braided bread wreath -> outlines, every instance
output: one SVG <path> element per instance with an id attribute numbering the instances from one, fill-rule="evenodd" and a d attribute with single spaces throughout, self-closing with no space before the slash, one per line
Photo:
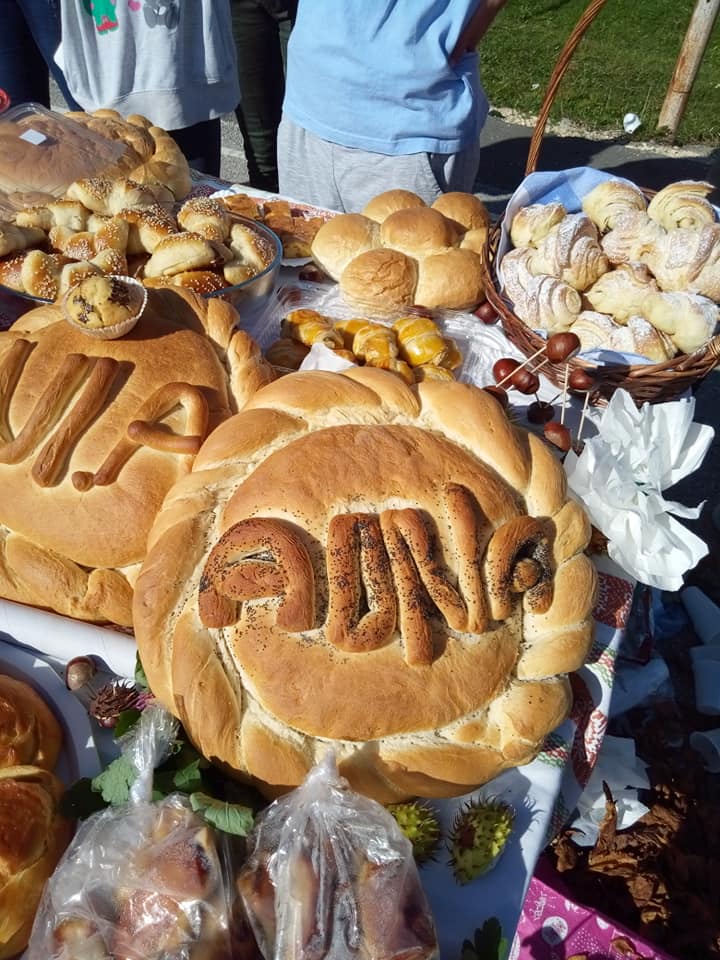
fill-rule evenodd
<path id="1" fill-rule="evenodd" d="M 168 489 L 188 471 L 203 440 L 218 423 L 234 414 L 253 391 L 273 377 L 255 342 L 236 326 L 238 313 L 221 299 L 204 300 L 189 290 L 150 290 L 146 308 L 133 332 L 117 340 L 97 340 L 65 322 L 60 304 L 49 304 L 25 313 L 0 339 L 0 597 L 53 610 L 75 618 L 132 626 L 132 588 L 144 556 L 149 529 Z"/>
<path id="2" fill-rule="evenodd" d="M 586 553 L 590 526 L 581 507 L 567 497 L 564 471 L 543 441 L 510 424 L 497 401 L 482 390 L 460 383 L 424 382 L 411 387 L 385 371 L 357 367 L 348 373 L 302 372 L 289 375 L 258 391 L 241 413 L 220 425 L 202 446 L 191 473 L 172 488 L 150 534 L 148 554 L 137 581 L 133 614 L 138 648 L 154 694 L 180 719 L 202 753 L 273 794 L 299 783 L 330 743 L 335 747 L 341 771 L 357 789 L 384 802 L 407 796 L 461 795 L 507 768 L 531 761 L 546 734 L 567 717 L 571 694 L 566 674 L 583 664 L 591 639 L 596 573 Z"/>

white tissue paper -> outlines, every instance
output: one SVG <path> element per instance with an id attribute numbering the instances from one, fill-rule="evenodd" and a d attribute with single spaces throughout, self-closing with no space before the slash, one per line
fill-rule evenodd
<path id="1" fill-rule="evenodd" d="M 662 404 L 645 404 L 638 410 L 627 391 L 616 390 L 598 424 L 598 434 L 587 440 L 580 455 L 569 452 L 564 462 L 570 489 L 583 504 L 592 522 L 608 539 L 608 555 L 637 581 L 662 590 L 679 590 L 683 584 L 683 575 L 708 553 L 707 545 L 673 517 L 698 518 L 703 503 L 694 508 L 663 499 L 662 492 L 699 467 L 713 439 L 714 429 L 693 422 L 695 399 L 690 397 Z"/>
<path id="2" fill-rule="evenodd" d="M 610 736 L 606 734 L 592 775 L 576 806 L 576 818 L 569 824 L 574 831 L 573 840 L 580 846 L 593 846 L 598 839 L 599 827 L 606 813 L 606 799 L 603 787 L 603 781 L 608 786 L 616 805 L 618 830 L 624 830 L 630 827 L 650 809 L 638 800 L 637 790 L 650 787 L 645 764 L 636 757 L 634 739 Z"/>
<path id="3" fill-rule="evenodd" d="M 299 369 L 304 371 L 307 370 L 317 370 L 337 372 L 341 372 L 354 366 L 354 364 L 319 342 L 311 346 L 310 350 L 303 360 Z"/>

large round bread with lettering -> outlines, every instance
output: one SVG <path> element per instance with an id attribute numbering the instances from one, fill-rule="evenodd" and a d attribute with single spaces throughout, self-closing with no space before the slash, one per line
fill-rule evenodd
<path id="1" fill-rule="evenodd" d="M 273 793 L 297 785 L 330 745 L 336 749 L 340 770 L 356 788 L 384 802 L 406 796 L 456 796 L 535 756 L 544 737 L 566 718 L 572 700 L 567 674 L 583 665 L 591 640 L 596 573 L 585 551 L 591 529 L 582 508 L 567 496 L 564 470 L 542 440 L 511 424 L 492 395 L 466 384 L 426 381 L 411 387 L 385 371 L 357 367 L 346 373 L 304 372 L 289 375 L 258 391 L 242 412 L 217 428 L 198 453 L 192 473 L 174 486 L 156 520 L 135 592 L 134 621 L 140 655 L 154 693 L 180 720 L 202 753 Z"/>
<path id="2" fill-rule="evenodd" d="M 132 586 L 145 552 L 148 533 L 168 489 L 191 469 L 194 456 L 211 430 L 241 407 L 247 397 L 272 376 L 253 340 L 236 329 L 237 311 L 220 299 L 204 300 L 190 290 L 150 289 L 146 308 L 130 335 L 114 340 L 94 339 L 64 320 L 60 305 L 43 306 L 26 314 L 0 337 L 0 596 L 83 619 L 132 626 Z"/>

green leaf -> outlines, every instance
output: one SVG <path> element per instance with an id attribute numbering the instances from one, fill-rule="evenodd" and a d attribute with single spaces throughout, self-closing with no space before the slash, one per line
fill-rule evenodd
<path id="1" fill-rule="evenodd" d="M 97 792 L 93 790 L 91 778 L 81 778 L 71 785 L 64 793 L 60 801 L 59 808 L 61 815 L 69 819 L 85 819 L 94 813 L 105 808 L 106 804 Z"/>
<path id="2" fill-rule="evenodd" d="M 195 793 L 202 785 L 202 762 L 200 758 L 175 771 L 173 778 L 173 784 L 176 790 L 186 793 Z"/>
<path id="3" fill-rule="evenodd" d="M 247 807 L 216 799 L 202 792 L 195 792 L 190 795 L 191 808 L 209 823 L 225 833 L 246 837 L 252 828 L 254 820 L 252 811 Z"/>
<path id="4" fill-rule="evenodd" d="M 114 731 L 114 738 L 118 739 L 134 727 L 141 716 L 141 711 L 134 708 L 120 712 Z"/>
<path id="5" fill-rule="evenodd" d="M 122 755 L 110 763 L 108 767 L 92 780 L 92 789 L 100 794 L 107 803 L 116 805 L 128 802 L 130 786 L 134 783 L 137 775 L 135 769 L 126 756 Z"/>
<path id="6" fill-rule="evenodd" d="M 149 684 L 144 669 L 140 660 L 139 654 L 136 654 L 136 662 L 134 676 L 134 680 L 137 687 L 144 691 L 149 691 Z"/>
<path id="7" fill-rule="evenodd" d="M 473 941 L 465 940 L 462 945 L 461 952 L 461 960 L 506 960 L 509 950 L 508 940 L 502 936 L 502 930 L 499 920 L 494 916 L 485 921 L 482 927 L 475 930 Z"/>

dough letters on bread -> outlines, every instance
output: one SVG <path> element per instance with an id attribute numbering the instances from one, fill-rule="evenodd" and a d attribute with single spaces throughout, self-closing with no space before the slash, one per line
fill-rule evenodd
<path id="1" fill-rule="evenodd" d="M 591 638 L 595 572 L 584 552 L 590 527 L 580 508 L 568 500 L 562 470 L 543 443 L 512 428 L 495 399 L 468 385 L 427 381 L 411 387 L 383 371 L 364 366 L 342 374 L 303 372 L 286 376 L 258 392 L 241 414 L 219 427 L 204 444 L 191 475 L 169 495 L 149 540 L 149 553 L 136 584 L 134 619 L 137 642 L 153 690 L 165 706 L 179 716 L 198 749 L 274 790 L 299 783 L 330 740 L 337 750 L 341 773 L 376 799 L 459 794 L 535 754 L 544 735 L 565 716 L 570 699 L 564 674 L 582 664 Z"/>

